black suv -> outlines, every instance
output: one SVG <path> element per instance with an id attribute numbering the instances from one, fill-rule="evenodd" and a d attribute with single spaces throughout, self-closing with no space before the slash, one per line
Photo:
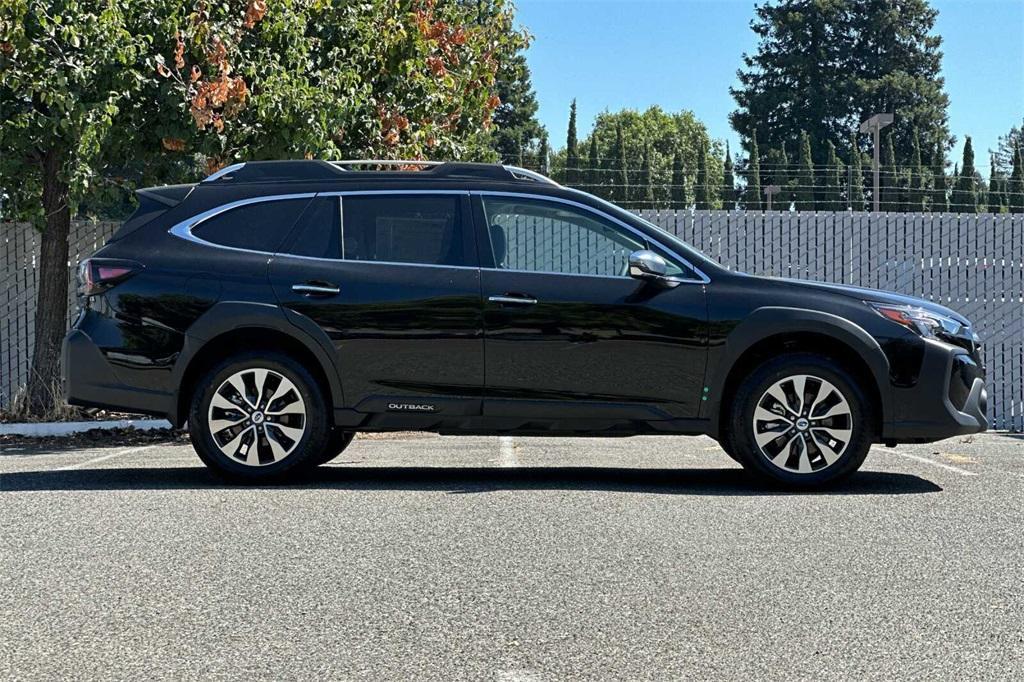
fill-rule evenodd
<path id="1" fill-rule="evenodd" d="M 426 430 L 449 434 L 579 435 L 708 434 L 749 471 L 786 485 L 813 486 L 836 481 L 859 468 L 872 443 L 924 442 L 986 429 L 986 392 L 980 342 L 967 319 L 935 303 L 863 288 L 758 277 L 729 271 L 667 233 L 625 210 L 521 168 L 468 163 L 276 161 L 233 165 L 196 184 L 139 190 L 139 210 L 79 271 L 81 310 L 65 342 L 64 373 L 69 402 L 165 416 L 176 426 L 187 421 L 195 448 L 206 465 L 235 480 L 262 481 L 327 462 L 347 447 L 355 431 Z"/>

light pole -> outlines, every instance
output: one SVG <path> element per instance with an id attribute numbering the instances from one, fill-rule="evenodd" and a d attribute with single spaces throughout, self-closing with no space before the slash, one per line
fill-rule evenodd
<path id="1" fill-rule="evenodd" d="M 767 211 L 772 211 L 772 197 L 781 191 L 781 185 L 766 185 L 763 189 L 764 194 L 766 195 L 767 201 Z"/>
<path id="2" fill-rule="evenodd" d="M 873 136 L 873 204 L 874 212 L 879 212 L 880 200 L 880 182 L 879 161 L 880 139 L 880 130 L 892 123 L 894 119 L 894 115 L 890 113 L 883 113 L 874 115 L 861 123 L 859 130 L 862 133 L 871 133 Z M 857 150 L 853 150 L 855 154 Z"/>

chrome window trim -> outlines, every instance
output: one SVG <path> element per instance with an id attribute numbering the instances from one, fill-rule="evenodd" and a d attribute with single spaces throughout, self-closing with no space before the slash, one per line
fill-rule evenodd
<path id="1" fill-rule="evenodd" d="M 699 279 L 683 278 L 670 278 L 674 281 L 685 284 L 697 284 L 706 285 L 712 281 L 707 275 L 674 249 L 631 226 L 617 218 L 585 204 L 564 198 L 546 195 L 517 192 L 481 190 L 472 190 L 469 194 L 477 196 L 496 196 L 529 199 L 554 202 L 569 205 L 592 213 L 626 229 L 646 242 L 652 242 L 677 258 L 699 276 Z M 565 273 L 534 271 L 520 271 L 515 272 L 525 272 L 575 276 L 629 278 L 628 276 L 620 277 L 603 275 L 590 275 L 575 273 Z M 507 271 L 514 271 L 502 268 L 483 268 L 488 270 Z"/>
<path id="2" fill-rule="evenodd" d="M 192 230 L 204 222 L 222 213 L 244 206 L 258 203 L 294 199 L 313 199 L 317 193 L 297 193 L 282 195 L 269 195 L 237 200 L 233 202 L 209 209 L 176 224 L 169 229 L 169 233 L 181 239 L 202 245 L 220 249 L 262 255 L 272 256 L 276 253 L 258 250 L 239 248 L 210 242 L 194 235 Z"/>

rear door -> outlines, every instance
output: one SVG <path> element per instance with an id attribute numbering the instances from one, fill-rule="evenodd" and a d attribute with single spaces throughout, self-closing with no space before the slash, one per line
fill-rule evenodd
<path id="1" fill-rule="evenodd" d="M 404 192 L 359 192 L 318 195 L 298 222 L 284 248 L 272 260 L 269 270 L 275 293 L 285 309 L 314 321 L 333 343 L 347 407 L 366 413 L 398 413 L 452 415 L 479 415 L 484 375 L 480 279 L 467 192 L 455 191 L 408 191 Z"/>

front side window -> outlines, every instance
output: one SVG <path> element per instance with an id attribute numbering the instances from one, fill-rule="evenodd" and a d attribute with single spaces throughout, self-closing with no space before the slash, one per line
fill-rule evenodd
<path id="1" fill-rule="evenodd" d="M 422 196 L 418 195 L 353 195 L 344 197 L 342 203 L 342 222 L 341 257 L 346 260 L 458 266 L 468 264 L 460 208 L 460 197 L 453 195 Z"/>
<path id="2" fill-rule="evenodd" d="M 501 269 L 596 276 L 627 276 L 629 254 L 648 247 L 644 242 L 591 212 L 564 204 L 534 199 L 488 196 L 482 197 L 496 267 Z"/>
<path id="3" fill-rule="evenodd" d="M 275 253 L 310 200 L 309 198 L 292 199 L 255 201 L 217 214 L 194 227 L 191 231 L 195 237 L 214 244 L 241 249 L 271 253 Z"/>

